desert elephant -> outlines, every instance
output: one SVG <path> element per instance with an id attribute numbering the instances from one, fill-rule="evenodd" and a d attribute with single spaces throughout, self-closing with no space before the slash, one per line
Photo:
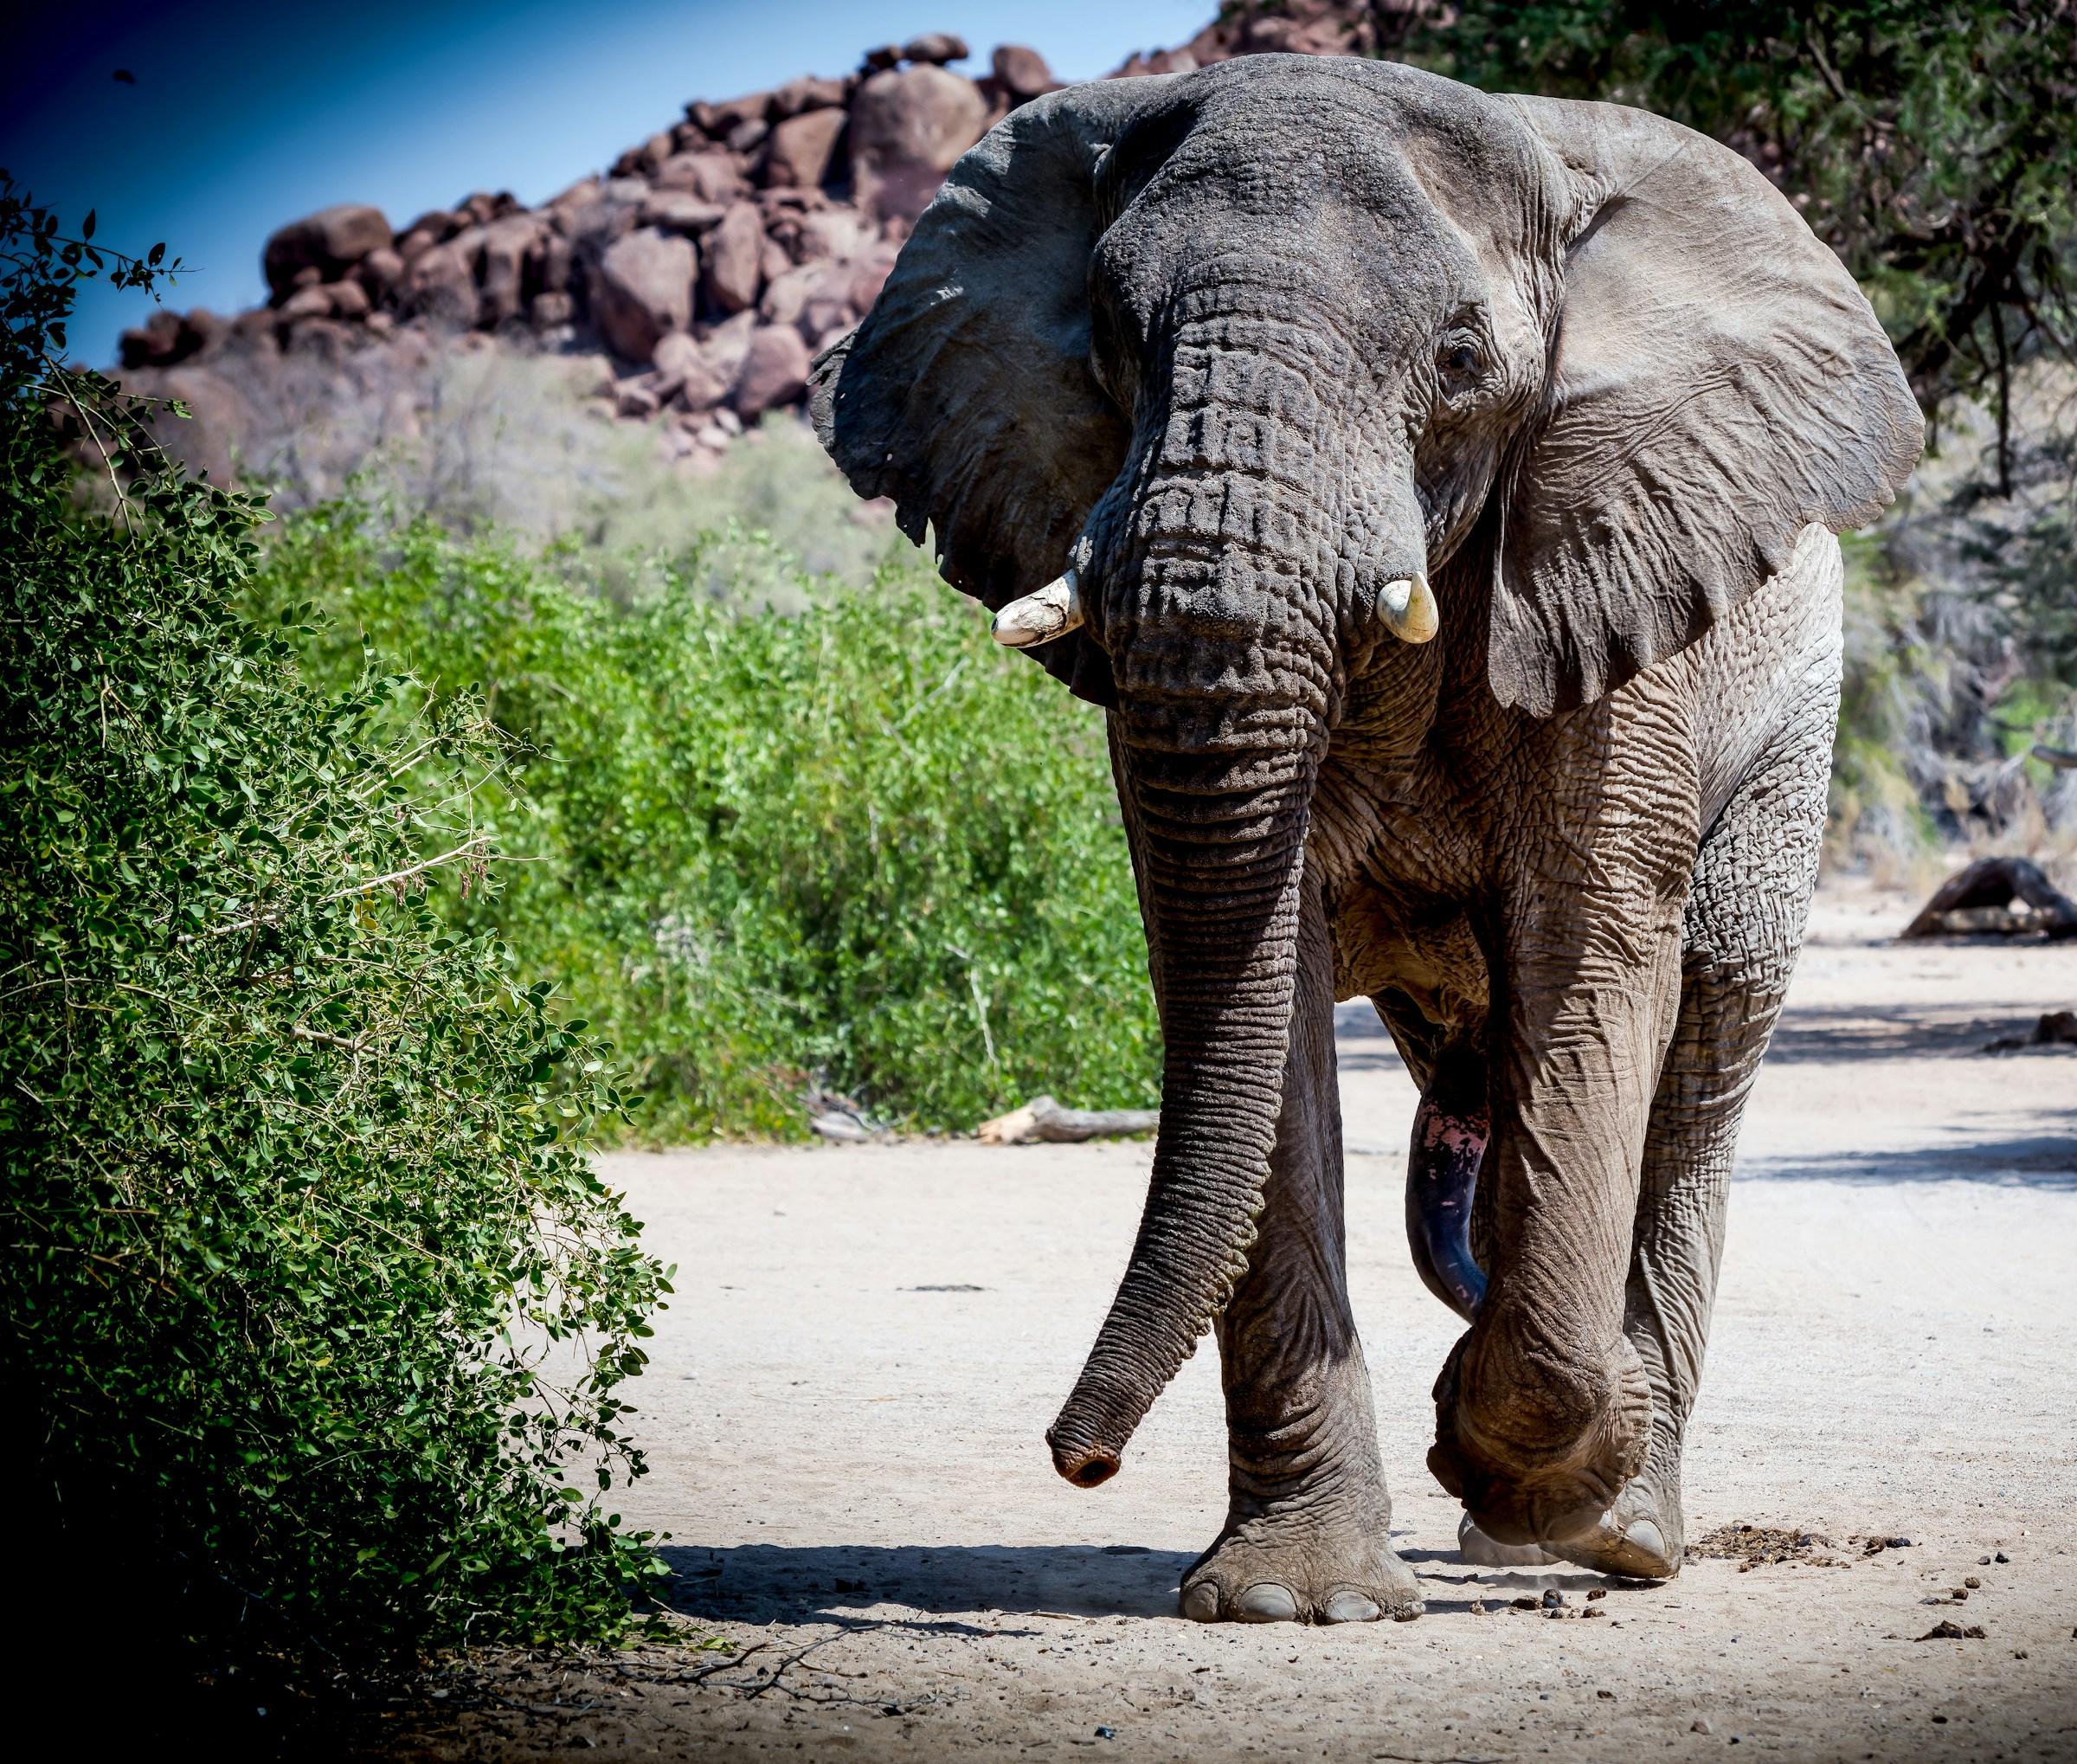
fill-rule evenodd
<path id="1" fill-rule="evenodd" d="M 1333 1002 L 1367 995 L 1423 1090 L 1408 1174 L 1410 1230 L 1423 1278 L 1470 1323 L 1439 1372 L 1431 1471 L 1464 1504 L 1466 1547 L 1534 1546 L 1601 1570 L 1663 1577 L 1682 1562 L 1681 1451 L 1704 1358 L 1737 1123 L 1797 956 L 1817 859 L 1842 665 L 1838 533 L 1872 519 L 1919 455 L 1922 422 L 1883 332 L 1854 281 L 1764 177 L 1726 147 L 1649 114 L 1614 106 L 1494 95 L 1390 63 L 1270 55 L 1058 92 L 1014 112 L 954 168 L 863 325 L 817 363 L 813 402 L 825 443 L 860 494 L 890 497 L 913 541 L 932 525 L 943 573 L 1077 695 L 1104 706 L 1166 1044 L 1161 1113 L 1143 1220 L 1113 1306 L 1048 1439 L 1059 1474 L 1087 1487 L 1114 1475 L 1133 1429 L 1208 1328 L 1217 1330 L 1230 1434 L 1230 1517 L 1181 1584 L 1186 1617 L 1341 1622 L 1418 1612 L 1417 1580 L 1392 1550 L 1370 1387 L 1346 1291 Z"/>

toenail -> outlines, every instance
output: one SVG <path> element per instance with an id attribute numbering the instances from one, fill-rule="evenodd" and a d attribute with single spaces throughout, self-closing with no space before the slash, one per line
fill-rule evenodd
<path id="1" fill-rule="evenodd" d="M 1290 1591 L 1275 1583 L 1264 1582 L 1252 1585 L 1243 1591 L 1235 1600 L 1235 1612 L 1244 1621 L 1266 1622 L 1295 1620 L 1297 1615 L 1297 1603 Z"/>
<path id="2" fill-rule="evenodd" d="M 1649 1518 L 1640 1518 L 1631 1523 L 1624 1534 L 1625 1541 L 1632 1546 L 1660 1561 L 1666 1560 L 1666 1548 L 1663 1536 L 1658 1527 Z"/>
<path id="3" fill-rule="evenodd" d="M 1330 1623 L 1369 1622 L 1378 1620 L 1382 1614 L 1380 1607 L 1370 1599 L 1354 1590 L 1344 1590 L 1334 1594 L 1325 1606 L 1322 1615 L 1325 1621 Z"/>
<path id="4" fill-rule="evenodd" d="M 1219 1615 L 1219 1593 L 1216 1586 L 1209 1582 L 1199 1582 L 1186 1589 L 1180 1599 L 1180 1613 L 1186 1619 L 1202 1623 L 1217 1621 Z"/>

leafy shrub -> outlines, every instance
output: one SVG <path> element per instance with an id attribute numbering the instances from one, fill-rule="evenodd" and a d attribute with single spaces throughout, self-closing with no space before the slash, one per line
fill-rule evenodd
<path id="1" fill-rule="evenodd" d="M 48 357 L 83 252 L 8 187 L 0 196 L 0 1357 L 32 1482 L 67 1519 L 70 1569 L 105 1557 L 104 1525 L 211 1585 L 227 1581 L 342 1658 L 385 1657 L 470 1637 L 599 1637 L 621 1626 L 652 1558 L 601 1506 L 606 1490 L 643 1470 L 619 1400 L 666 1278 L 583 1156 L 583 1135 L 623 1101 L 601 1047 L 551 1016 L 548 987 L 521 988 L 506 950 L 485 932 L 455 930 L 457 902 L 484 903 L 497 846 L 474 806 L 507 754 L 473 699 L 429 704 L 407 676 L 358 673 L 331 695 L 299 677 L 293 629 L 260 629 L 230 609 L 250 575 L 260 506 L 157 466 L 108 386 Z M 46 410 L 55 402 L 114 452 L 100 511 L 82 506 Z"/>
<path id="2" fill-rule="evenodd" d="M 530 971 L 547 971 L 635 1062 L 653 1092 L 645 1126 L 652 1135 L 805 1133 L 800 1092 L 810 1075 L 905 1124 L 962 1127 L 1043 1089 L 1090 1106 L 1144 1105 L 1155 1100 L 1160 1053 L 1135 897 L 1109 776 L 1102 717 L 987 639 L 984 620 L 903 545 L 863 588 L 810 581 L 762 537 L 711 536 L 621 606 L 570 577 L 571 555 L 539 557 L 495 536 L 458 539 L 423 518 L 388 531 L 359 505 L 336 503 L 285 522 L 254 590 L 265 600 L 316 600 L 331 616 L 311 645 L 311 666 L 344 682 L 361 666 L 361 641 L 404 660 L 444 693 L 474 689 L 502 727 L 536 746 L 522 792 L 498 808 L 524 864 L 495 903 L 457 903 L 456 924 L 474 928 L 495 918 Z"/>

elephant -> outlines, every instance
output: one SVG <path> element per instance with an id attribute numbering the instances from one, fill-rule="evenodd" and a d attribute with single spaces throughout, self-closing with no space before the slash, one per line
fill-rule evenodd
<path id="1" fill-rule="evenodd" d="M 961 159 L 907 241 L 878 304 L 814 363 L 810 408 L 824 445 L 858 494 L 886 499 L 949 583 L 995 611 L 994 632 L 1103 711 L 1164 1041 L 1161 1106 L 1143 1215 L 1113 1304 L 1047 1439 L 1058 1473 L 1086 1488 L 1116 1474 L 1133 1430 L 1206 1332 L 1217 1337 L 1230 1443 L 1228 1519 L 1179 1588 L 1188 1619 L 1330 1623 L 1418 1614 L 1419 1583 L 1393 1548 L 1372 1394 L 1347 1290 L 1334 1005 L 1369 998 L 1421 1091 L 1408 1162 L 1409 1238 L 1422 1278 L 1469 1325 L 1439 1369 L 1429 1471 L 1460 1504 L 1467 1556 L 1563 1561 L 1643 1579 L 1673 1576 L 1682 1561 L 1682 1455 L 1711 1320 L 1736 1131 L 1797 956 L 1817 875 L 1842 669 L 1842 532 L 1873 521 L 1919 455 L 1923 421 L 1882 328 L 1855 283 L 1767 178 L 1730 149 L 1655 115 L 1614 105 L 1494 94 L 1388 62 L 1270 55 L 1058 91 L 1015 110 Z"/>

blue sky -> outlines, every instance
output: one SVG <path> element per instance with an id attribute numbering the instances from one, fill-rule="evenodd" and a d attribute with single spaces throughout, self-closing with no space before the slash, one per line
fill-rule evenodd
<path id="1" fill-rule="evenodd" d="M 688 99 L 730 97 L 804 73 L 843 74 L 868 47 L 932 30 L 955 30 L 975 49 L 974 73 L 998 42 L 1036 47 L 1062 79 L 1096 77 L 1134 51 L 1184 42 L 1212 16 L 1217 0 L 691 0 L 582 5 L 349 0 L 337 6 L 282 5 L 63 3 L 12 9 L 0 36 L 0 164 L 72 226 L 93 206 L 100 241 L 138 251 L 160 240 L 193 267 L 168 303 L 234 312 L 263 297 L 258 256 L 267 233 L 291 218 L 338 201 L 374 202 L 396 223 L 479 190 L 510 190 L 528 203 L 542 200 L 677 119 Z M 119 329 L 142 320 L 148 299 L 88 288 L 72 327 L 75 354 L 97 364 L 112 361 Z"/>

